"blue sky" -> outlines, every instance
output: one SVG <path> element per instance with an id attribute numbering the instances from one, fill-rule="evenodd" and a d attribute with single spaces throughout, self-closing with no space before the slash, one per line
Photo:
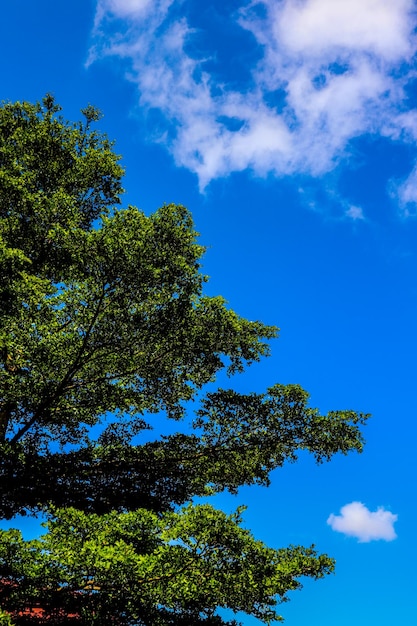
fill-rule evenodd
<path id="1" fill-rule="evenodd" d="M 113 137 L 126 169 L 126 200 L 150 213 L 165 202 L 183 203 L 192 211 L 207 252 L 203 270 L 211 276 L 207 293 L 224 295 L 239 314 L 281 327 L 281 336 L 272 346 L 272 357 L 232 381 L 238 391 L 261 391 L 276 382 L 301 384 L 311 393 L 311 403 L 322 410 L 351 409 L 374 414 L 366 430 L 367 445 L 363 454 L 337 458 L 319 468 L 306 456 L 272 475 L 272 487 L 244 489 L 236 497 L 220 496 L 217 503 L 228 511 L 246 502 L 245 524 L 260 538 L 276 548 L 291 543 L 314 544 L 337 559 L 337 575 L 306 586 L 281 607 L 288 626 L 369 626 L 416 625 L 415 581 L 416 458 L 417 250 L 417 149 L 416 6 L 413 0 L 213 0 L 208 4 L 193 0 L 16 0 L 3 3 L 1 23 L 1 100 L 37 100 L 52 91 L 68 119 L 79 119 L 79 110 L 91 102 L 104 112 L 100 127 Z"/>

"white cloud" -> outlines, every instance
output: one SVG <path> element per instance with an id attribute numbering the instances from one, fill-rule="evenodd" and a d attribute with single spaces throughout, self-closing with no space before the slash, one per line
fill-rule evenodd
<path id="1" fill-rule="evenodd" d="M 407 178 L 399 183 L 392 180 L 391 192 L 392 196 L 398 198 L 400 210 L 403 217 L 415 216 L 417 213 L 417 164 L 415 166 Z"/>
<path id="2" fill-rule="evenodd" d="M 107 12 L 121 18 L 135 16 L 146 13 L 152 7 L 152 0 L 101 0 L 99 9 L 99 13 L 101 17 Z"/>
<path id="3" fill-rule="evenodd" d="M 361 542 L 369 542 L 375 540 L 393 541 L 397 536 L 393 526 L 399 517 L 381 507 L 372 513 L 365 505 L 360 502 L 353 502 L 342 507 L 340 511 L 340 515 L 331 514 L 327 521 L 333 530 L 340 532 L 346 535 L 356 537 Z"/>
<path id="4" fill-rule="evenodd" d="M 352 205 L 345 211 L 345 215 L 354 221 L 360 220 L 364 220 L 365 219 L 364 214 L 362 208 L 354 205 Z"/>
<path id="5" fill-rule="evenodd" d="M 251 86 L 241 92 L 220 76 L 215 77 L 205 71 L 205 59 L 190 57 L 187 44 L 200 36 L 186 21 L 181 0 L 98 0 L 95 24 L 95 45 L 90 54 L 90 62 L 102 56 L 116 55 L 130 62 L 129 79 L 137 84 L 141 109 L 158 109 L 165 121 L 165 126 L 159 137 L 173 154 L 177 164 L 188 168 L 197 174 L 202 188 L 215 178 L 249 168 L 257 175 L 263 176 L 271 172 L 277 175 L 300 173 L 318 176 L 332 170 L 339 161 L 349 155 L 349 143 L 353 138 L 370 133 L 410 141 L 417 131 L 416 116 L 404 108 L 404 89 L 411 71 L 408 64 L 416 50 L 414 0 L 257 0 L 243 2 L 239 13 L 230 17 L 232 24 L 252 33 L 254 45 L 262 54 L 261 60 L 251 68 Z M 110 26 L 114 17 L 124 21 L 124 28 L 113 35 Z M 271 104 L 271 97 L 278 92 L 283 94 L 279 108 Z M 256 11 L 262 5 L 265 12 Z"/>
<path id="6" fill-rule="evenodd" d="M 275 6 L 277 35 L 287 48 L 301 54 L 322 56 L 332 50 L 334 54 L 345 54 L 345 50 L 375 54 L 385 59 L 394 60 L 410 55 L 411 50 L 408 39 L 409 27 L 407 23 L 407 12 L 412 6 L 409 0 L 338 0 L 310 0 L 306 2 L 288 1 L 281 5 L 270 0 L 266 3 L 271 7 Z"/>

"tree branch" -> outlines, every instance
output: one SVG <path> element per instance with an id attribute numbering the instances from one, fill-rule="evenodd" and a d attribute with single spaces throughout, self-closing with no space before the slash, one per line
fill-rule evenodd
<path id="1" fill-rule="evenodd" d="M 45 399 L 34 413 L 32 418 L 15 434 L 10 443 L 13 445 L 19 441 L 37 421 L 44 411 L 51 407 L 51 406 L 60 396 L 68 383 L 79 369 L 81 358 L 87 346 L 87 344 L 99 315 L 101 307 L 105 297 L 106 291 L 103 286 L 103 290 L 98 301 L 95 311 L 77 354 L 72 364 L 54 392 L 50 397 Z"/>

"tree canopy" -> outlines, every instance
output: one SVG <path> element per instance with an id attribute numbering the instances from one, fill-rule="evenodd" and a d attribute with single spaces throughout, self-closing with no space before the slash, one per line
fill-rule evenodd
<path id="1" fill-rule="evenodd" d="M 0 532 L 0 623 L 158 625 L 231 624 L 217 612 L 223 608 L 255 616 L 265 623 L 280 618 L 275 609 L 289 591 L 301 587 L 301 577 L 321 578 L 333 570 L 334 560 L 310 547 L 292 546 L 279 550 L 268 548 L 242 526 L 241 510 L 230 516 L 208 504 L 195 504 L 195 498 L 254 484 L 269 484 L 270 472 L 306 449 L 321 463 L 339 452 L 362 451 L 363 441 L 360 428 L 368 416 L 352 411 L 333 411 L 323 415 L 309 405 L 309 395 L 298 385 L 275 385 L 261 393 L 240 394 L 227 388 L 201 394 L 224 368 L 230 376 L 269 354 L 269 341 L 277 336 L 277 328 L 244 319 L 229 308 L 223 297 L 207 297 L 200 263 L 203 253 L 190 213 L 182 205 L 165 205 L 149 216 L 133 206 L 121 208 L 123 168 L 111 142 L 94 128 L 100 114 L 91 105 L 84 110 L 82 122 L 66 122 L 53 98 L 47 95 L 41 103 L 4 103 L 0 110 L 0 513 L 7 520 L 19 514 L 47 513 L 46 534 L 27 542 L 16 529 Z M 149 442 L 140 437 L 160 414 L 177 421 L 189 417 L 191 400 L 199 399 L 191 426 Z"/>

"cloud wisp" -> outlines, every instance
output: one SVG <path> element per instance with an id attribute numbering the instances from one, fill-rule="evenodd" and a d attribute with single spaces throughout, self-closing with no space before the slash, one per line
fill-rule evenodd
<path id="1" fill-rule="evenodd" d="M 198 53 L 197 43 L 203 34 L 185 16 L 195 0 L 98 0 L 92 46 L 89 63 L 107 56 L 117 56 L 129 64 L 128 78 L 137 85 L 141 109 L 158 112 L 163 125 L 153 139 L 164 143 L 173 155 L 177 164 L 197 173 L 201 190 L 213 179 L 226 176 L 232 172 L 251 169 L 257 176 L 299 174 L 320 176 L 334 169 L 340 160 L 349 156 L 349 144 L 352 139 L 368 134 L 403 141 L 413 140 L 417 135 L 417 118 L 407 107 L 405 89 L 414 76 L 413 58 L 417 48 L 414 31 L 416 25 L 413 0 L 338 0 L 242 0 L 240 8 L 228 17 L 230 27 L 240 29 L 255 52 L 249 83 L 239 85 L 239 76 L 222 75 L 218 66 L 213 72 L 209 63 L 216 57 L 215 46 L 210 53 Z M 413 197 L 406 182 L 402 186 L 404 198 Z"/>
<path id="2" fill-rule="evenodd" d="M 334 531 L 357 538 L 361 543 L 379 540 L 391 541 L 397 538 L 394 528 L 394 524 L 397 520 L 398 516 L 380 507 L 372 513 L 362 502 L 353 502 L 342 507 L 340 511 L 340 515 L 331 514 L 326 522 Z"/>

